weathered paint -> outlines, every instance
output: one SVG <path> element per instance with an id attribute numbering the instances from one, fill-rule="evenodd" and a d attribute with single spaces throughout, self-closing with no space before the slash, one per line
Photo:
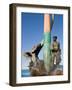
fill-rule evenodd
<path id="1" fill-rule="evenodd" d="M 44 41 L 43 54 L 44 64 L 47 72 L 50 72 L 51 66 L 51 49 L 50 51 L 51 43 L 51 32 L 50 28 L 51 30 L 50 19 L 50 15 L 49 14 L 45 14 L 44 17 Z"/>
<path id="2" fill-rule="evenodd" d="M 51 33 L 49 32 L 45 32 L 44 35 L 44 41 L 43 54 L 44 62 L 46 70 L 48 73 L 50 71 L 52 62 L 51 59 L 51 48 L 50 50 L 51 42 Z"/>

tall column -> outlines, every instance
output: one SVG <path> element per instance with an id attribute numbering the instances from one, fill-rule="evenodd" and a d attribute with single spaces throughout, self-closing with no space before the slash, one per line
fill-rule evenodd
<path id="1" fill-rule="evenodd" d="M 47 72 L 50 72 L 51 64 L 51 53 L 50 49 L 51 45 L 51 30 L 50 19 L 50 15 L 48 14 L 44 14 L 44 43 L 43 52 L 43 56 L 45 67 Z"/>

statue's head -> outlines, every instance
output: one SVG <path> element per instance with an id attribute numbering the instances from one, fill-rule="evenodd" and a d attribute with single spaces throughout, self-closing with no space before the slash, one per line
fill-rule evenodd
<path id="1" fill-rule="evenodd" d="M 57 36 L 53 36 L 53 41 L 57 41 Z"/>

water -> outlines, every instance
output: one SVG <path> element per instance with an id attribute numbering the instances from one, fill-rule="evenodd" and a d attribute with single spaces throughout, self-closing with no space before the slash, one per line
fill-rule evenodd
<path id="1" fill-rule="evenodd" d="M 26 70 L 21 70 L 21 76 L 23 77 L 27 77 L 31 76 L 31 74 L 29 70 L 30 69 L 24 69 Z"/>

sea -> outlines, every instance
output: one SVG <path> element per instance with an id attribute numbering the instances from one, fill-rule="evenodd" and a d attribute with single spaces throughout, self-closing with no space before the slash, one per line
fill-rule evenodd
<path id="1" fill-rule="evenodd" d="M 21 70 L 21 77 L 27 77 L 31 76 L 30 70 L 28 69 L 23 69 L 25 70 Z"/>

